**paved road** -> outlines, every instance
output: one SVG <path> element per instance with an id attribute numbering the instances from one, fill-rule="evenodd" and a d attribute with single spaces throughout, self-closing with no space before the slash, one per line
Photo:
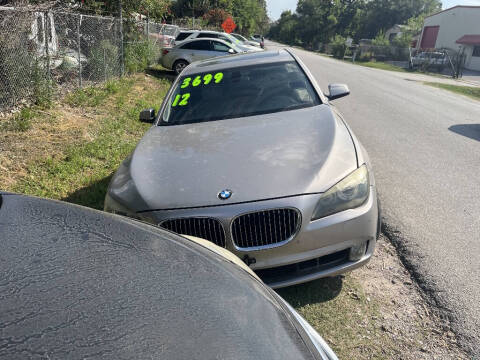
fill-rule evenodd
<path id="1" fill-rule="evenodd" d="M 323 89 L 333 82 L 349 84 L 351 96 L 334 101 L 369 153 L 375 172 L 386 224 L 395 228 L 406 247 L 408 259 L 418 273 L 427 291 L 431 291 L 438 304 L 450 310 L 454 328 L 474 353 L 480 356 L 480 102 L 439 89 L 433 88 L 394 72 L 372 69 L 341 62 L 305 51 L 293 50 L 309 68 Z M 272 43 L 268 48 L 276 48 Z"/>

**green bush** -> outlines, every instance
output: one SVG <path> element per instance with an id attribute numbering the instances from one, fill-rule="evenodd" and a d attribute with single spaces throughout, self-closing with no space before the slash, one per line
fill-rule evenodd
<path id="1" fill-rule="evenodd" d="M 51 107 L 53 100 L 53 96 L 55 89 L 55 84 L 53 80 L 48 78 L 48 75 L 43 68 L 43 66 L 37 61 L 35 61 L 32 67 L 31 74 L 32 81 L 33 99 L 34 102 L 38 107 L 46 109 Z"/>
<path id="2" fill-rule="evenodd" d="M 125 70 L 129 73 L 133 73 L 143 71 L 149 66 L 156 62 L 159 56 L 157 48 L 151 41 L 141 41 L 139 42 L 135 42 L 128 44 L 125 48 Z"/>
<path id="3" fill-rule="evenodd" d="M 389 41 L 385 35 L 385 34 L 382 29 L 372 41 L 372 45 L 380 47 L 387 47 L 391 45 Z"/>
<path id="4" fill-rule="evenodd" d="M 346 51 L 346 43 L 345 45 L 346 38 L 340 35 L 335 35 L 335 36 L 331 41 L 331 47 L 332 55 L 336 58 L 343 59 Z"/>
<path id="5" fill-rule="evenodd" d="M 95 81 L 105 80 L 111 78 L 111 77 L 120 75 L 120 53 L 119 48 L 108 40 L 102 40 L 91 49 L 86 69 L 86 75 Z"/>

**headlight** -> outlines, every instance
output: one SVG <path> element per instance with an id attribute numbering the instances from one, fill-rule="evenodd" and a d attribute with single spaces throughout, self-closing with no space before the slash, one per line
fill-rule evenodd
<path id="1" fill-rule="evenodd" d="M 369 191 L 369 182 L 368 171 L 366 165 L 363 165 L 335 185 L 322 195 L 312 216 L 312 221 L 344 210 L 355 208 L 363 204 L 368 199 Z"/>

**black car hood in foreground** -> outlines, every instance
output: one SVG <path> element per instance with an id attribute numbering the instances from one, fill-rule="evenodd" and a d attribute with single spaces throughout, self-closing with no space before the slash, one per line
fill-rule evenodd
<path id="1" fill-rule="evenodd" d="M 335 117 L 328 105 L 321 105 L 311 108 L 275 113 L 267 115 L 176 126 L 153 126 L 139 143 L 131 158 L 117 173 L 110 186 L 110 194 L 135 211 L 218 205 L 226 204 L 216 196 L 221 190 L 230 189 L 234 193 L 228 203 L 234 203 L 304 194 L 323 192 L 357 168 L 356 152 L 350 134 L 342 121 Z"/>
<path id="2" fill-rule="evenodd" d="M 33 358 L 44 359 L 88 358 L 133 359 L 309 359 L 313 356 L 279 303 L 265 287 L 246 272 L 201 246 L 173 234 L 124 218 L 62 203 L 14 195 L 0 194 L 0 358 L 17 359 Z"/>

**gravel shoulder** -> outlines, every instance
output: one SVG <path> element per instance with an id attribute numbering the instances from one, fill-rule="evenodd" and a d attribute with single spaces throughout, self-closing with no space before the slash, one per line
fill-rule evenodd
<path id="1" fill-rule="evenodd" d="M 402 263 L 396 249 L 383 234 L 379 239 L 374 257 L 366 266 L 343 276 L 318 280 L 313 282 L 279 290 L 280 295 L 292 304 L 319 332 L 332 347 L 340 359 L 403 359 L 407 360 L 430 359 L 469 359 L 468 355 L 460 348 L 457 337 L 451 329 L 448 320 L 441 317 L 441 313 L 431 307 L 425 294 Z"/>

